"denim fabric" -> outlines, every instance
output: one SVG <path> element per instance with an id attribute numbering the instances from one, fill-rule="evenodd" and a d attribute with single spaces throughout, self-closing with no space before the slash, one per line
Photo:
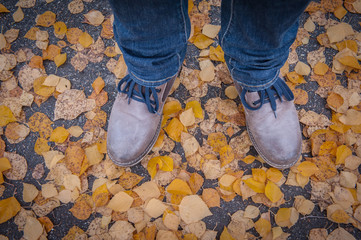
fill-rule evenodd
<path id="1" fill-rule="evenodd" d="M 295 39 L 298 27 L 298 18 L 311 0 L 222 0 L 221 29 L 219 36 L 219 41 L 225 53 L 226 62 L 233 79 L 246 89 L 254 91 L 266 89 L 276 81 L 279 74 L 279 70 L 287 60 L 289 48 Z M 116 40 L 123 53 L 130 74 L 136 83 L 149 87 L 158 86 L 166 82 L 178 72 L 185 57 L 187 40 L 190 33 L 190 23 L 187 10 L 188 0 L 109 0 L 114 11 L 114 32 Z"/>
<path id="2" fill-rule="evenodd" d="M 221 15 L 222 27 L 219 34 L 220 44 L 225 53 L 226 62 L 231 74 L 232 78 L 236 81 L 243 87 L 249 90 L 256 91 L 265 89 L 271 86 L 278 78 L 280 69 L 288 58 L 289 48 L 295 40 L 298 28 L 298 19 L 310 1 L 306 0 L 259 0 L 255 1 L 245 0 L 223 0 L 222 3 Z"/>
<path id="3" fill-rule="evenodd" d="M 165 83 L 177 74 L 183 62 L 185 56 L 187 43 L 190 33 L 190 21 L 188 15 L 188 0 L 109 0 L 113 10 L 114 16 L 114 36 L 120 48 L 124 55 L 124 59 L 128 67 L 128 71 L 134 81 L 144 86 L 149 87 L 159 86 Z"/>

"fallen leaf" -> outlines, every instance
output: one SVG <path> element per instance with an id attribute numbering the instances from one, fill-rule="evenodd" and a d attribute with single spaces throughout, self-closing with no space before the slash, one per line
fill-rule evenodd
<path id="1" fill-rule="evenodd" d="M 182 123 L 176 118 L 173 118 L 164 129 L 168 135 L 171 139 L 177 142 L 180 142 L 181 138 L 181 132 L 183 131 L 184 127 Z"/>
<path id="2" fill-rule="evenodd" d="M 118 181 L 119 184 L 125 189 L 131 189 L 141 181 L 144 177 L 142 177 L 134 173 L 129 172 L 125 172 L 125 173 L 121 175 Z"/>
<path id="3" fill-rule="evenodd" d="M 44 27 L 48 27 L 52 26 L 55 22 L 56 21 L 56 17 L 55 13 L 54 13 L 50 11 L 47 11 L 42 14 L 37 16 L 36 21 L 36 25 Z"/>
<path id="4" fill-rule="evenodd" d="M 270 201 L 274 203 L 279 201 L 279 200 L 283 198 L 283 194 L 280 189 L 276 184 L 271 181 L 268 181 L 265 187 L 265 188 L 264 192 L 267 197 Z"/>
<path id="5" fill-rule="evenodd" d="M 13 18 L 15 22 L 19 22 L 23 20 L 24 18 L 24 14 L 21 8 L 19 6 L 18 9 L 14 12 L 13 17 Z"/>
<path id="6" fill-rule="evenodd" d="M 179 206 L 179 210 L 181 219 L 187 224 L 197 222 L 201 220 L 205 217 L 212 215 L 207 206 L 199 196 L 195 195 L 191 195 L 189 196 L 185 196 L 182 200 Z"/>
<path id="7" fill-rule="evenodd" d="M 17 121 L 13 114 L 11 110 L 6 106 L 4 105 L 0 105 L 0 127 L 4 127 L 5 126 L 9 123 Z"/>
<path id="8" fill-rule="evenodd" d="M 211 45 L 214 41 L 210 38 L 203 34 L 199 34 L 199 36 L 198 34 L 194 40 L 193 44 L 198 48 L 200 49 L 204 49 Z"/>
<path id="9" fill-rule="evenodd" d="M 39 239 L 41 235 L 42 235 L 44 230 L 42 225 L 36 218 L 29 216 L 26 219 L 26 223 L 24 229 L 24 238 L 27 239 L 32 240 Z"/>
<path id="10" fill-rule="evenodd" d="M 189 186 L 186 182 L 182 180 L 177 178 L 178 179 L 175 179 L 169 184 L 167 188 L 167 192 L 171 193 L 172 194 L 191 195 L 192 193 L 192 192 Z"/>
<path id="11" fill-rule="evenodd" d="M 57 128 L 52 131 L 54 132 L 52 132 L 49 140 L 57 143 L 61 143 L 65 142 L 65 141 L 68 137 L 69 136 L 69 132 L 63 127 L 57 127 Z"/>
<path id="12" fill-rule="evenodd" d="M 38 190 L 33 184 L 23 183 L 23 200 L 26 202 L 31 202 L 35 199 L 39 192 Z"/>
<path id="13" fill-rule="evenodd" d="M 297 169 L 303 176 L 308 177 L 312 176 L 314 174 L 319 171 L 319 168 L 313 162 L 307 161 L 303 161 L 299 166 L 298 164 Z"/>
<path id="14" fill-rule="evenodd" d="M 220 197 L 218 191 L 214 189 L 210 188 L 204 188 L 202 194 L 202 198 L 203 200 L 209 208 L 214 207 L 220 207 Z"/>
<path id="15" fill-rule="evenodd" d="M 107 188 L 106 184 L 104 184 L 94 190 L 92 196 L 93 200 L 95 204 L 95 207 L 98 207 L 103 206 L 107 204 L 109 200 L 109 192 Z"/>
<path id="16" fill-rule="evenodd" d="M 91 206 L 89 206 L 87 199 L 86 194 L 83 194 L 83 195 L 79 197 L 73 206 L 69 211 L 74 215 L 74 217 L 80 220 L 85 220 L 89 218 L 92 212 L 92 210 Z M 90 198 L 90 197 L 88 194 L 87 196 Z"/>
<path id="17" fill-rule="evenodd" d="M 265 237 L 270 233 L 271 229 L 271 225 L 270 221 L 263 218 L 261 218 L 256 222 L 255 223 L 255 228 L 257 232 L 258 232 L 261 237 Z"/>
<path id="18" fill-rule="evenodd" d="M 151 199 L 150 199 L 144 208 L 144 210 L 149 216 L 153 218 L 157 218 L 157 217 L 161 216 L 168 207 L 167 205 L 158 199 L 154 198 L 153 198 Z"/>
<path id="19" fill-rule="evenodd" d="M 298 220 L 299 216 L 299 214 L 295 208 L 291 207 L 292 208 L 280 208 L 275 216 L 275 220 L 276 224 L 282 227 L 289 227 L 289 228 L 295 224 Z"/>
<path id="20" fill-rule="evenodd" d="M 21 207 L 19 203 L 15 197 L 11 197 L 9 198 L 8 198 L 0 200 L 0 224 L 5 222 L 9 220 L 13 217 L 20 211 Z"/>
<path id="21" fill-rule="evenodd" d="M 82 0 L 75 0 L 71 1 L 68 5 L 68 9 L 72 14 L 76 14 L 81 13 L 84 9 L 84 5 Z"/>
<path id="22" fill-rule="evenodd" d="M 98 26 L 102 24 L 104 20 L 104 16 L 100 11 L 96 10 L 92 10 L 85 14 L 84 15 L 84 16 L 88 23 L 94 26 Z"/>

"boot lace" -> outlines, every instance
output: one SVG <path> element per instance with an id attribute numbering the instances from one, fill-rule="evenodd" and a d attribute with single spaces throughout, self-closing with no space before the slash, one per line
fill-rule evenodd
<path id="1" fill-rule="evenodd" d="M 159 109 L 159 105 L 158 94 L 161 90 L 154 87 L 147 87 L 140 85 L 133 80 L 129 75 L 126 75 L 119 83 L 117 87 L 118 92 L 121 93 L 127 94 L 128 98 L 128 104 L 130 103 L 130 99 L 132 99 L 146 104 L 147 108 L 150 113 L 156 113 Z"/>
<path id="2" fill-rule="evenodd" d="M 253 105 L 259 105 L 255 107 L 254 107 L 248 104 L 245 98 L 246 93 L 249 92 L 253 92 L 244 88 L 243 87 L 241 94 L 241 100 L 244 106 L 249 109 L 252 110 L 256 110 L 260 109 L 263 105 L 264 103 L 268 103 L 269 102 L 274 113 L 275 117 L 277 117 L 276 111 L 277 107 L 276 100 L 279 99 L 282 103 L 283 101 L 282 95 L 288 101 L 294 100 L 294 96 L 291 90 L 285 82 L 280 78 L 278 78 L 278 79 L 272 86 L 268 88 L 263 90 L 257 91 L 260 97 L 260 99 L 258 100 L 253 102 Z"/>

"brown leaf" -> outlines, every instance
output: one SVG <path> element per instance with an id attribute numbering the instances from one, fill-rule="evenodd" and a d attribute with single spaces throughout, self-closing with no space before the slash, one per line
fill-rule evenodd
<path id="1" fill-rule="evenodd" d="M 84 194 L 82 196 L 81 195 L 70 210 L 69 210 L 74 216 L 75 217 L 80 220 L 85 220 L 89 218 L 92 212 L 92 209 L 87 200 L 89 198 L 91 199 L 90 195 Z"/>
<path id="2" fill-rule="evenodd" d="M 141 181 L 144 177 L 142 177 L 134 173 L 128 172 L 126 172 L 119 178 L 118 183 L 125 189 L 131 189 Z"/>
<path id="3" fill-rule="evenodd" d="M 36 21 L 36 25 L 45 27 L 49 27 L 54 24 L 56 20 L 56 14 L 50 11 L 47 11 L 42 14 L 37 16 Z"/>
<path id="4" fill-rule="evenodd" d="M 203 189 L 202 198 L 205 203 L 206 203 L 209 208 L 212 207 L 220 207 L 220 197 L 217 190 L 216 190 L 212 188 L 205 188 L 207 189 Z"/>

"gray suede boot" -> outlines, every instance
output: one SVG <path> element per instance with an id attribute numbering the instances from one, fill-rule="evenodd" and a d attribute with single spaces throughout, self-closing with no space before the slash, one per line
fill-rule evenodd
<path id="1" fill-rule="evenodd" d="M 144 87 L 137 84 L 128 75 L 122 79 L 118 86 L 119 92 L 113 105 L 108 125 L 107 144 L 107 151 L 110 158 L 116 165 L 126 167 L 132 166 L 140 162 L 145 155 L 151 150 L 157 139 L 161 128 L 162 113 L 164 104 L 176 77 L 174 77 L 166 83 L 158 87 Z"/>
<path id="2" fill-rule="evenodd" d="M 274 167 L 282 169 L 291 167 L 297 162 L 301 154 L 302 146 L 302 139 L 298 115 L 293 102 L 294 97 L 292 92 L 282 78 L 279 78 L 269 89 L 254 92 L 244 89 L 235 81 L 236 88 L 240 96 L 244 108 L 248 133 L 253 144 L 259 155 L 263 158 L 265 162 Z"/>

